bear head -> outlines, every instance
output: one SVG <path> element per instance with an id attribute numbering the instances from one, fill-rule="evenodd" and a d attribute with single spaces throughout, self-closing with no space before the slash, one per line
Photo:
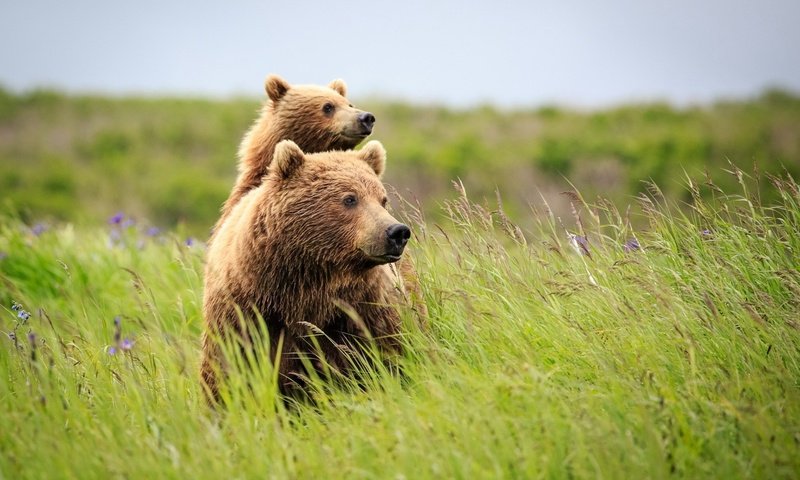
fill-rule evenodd
<path id="1" fill-rule="evenodd" d="M 355 108 L 346 98 L 346 83 L 340 79 L 334 80 L 326 87 L 311 85 L 291 85 L 278 75 L 271 74 L 266 78 L 265 89 L 269 98 L 269 108 L 279 130 L 286 133 L 282 138 L 290 138 L 296 142 L 303 151 L 350 150 L 371 134 L 375 120 L 374 114 Z"/>
<path id="2" fill-rule="evenodd" d="M 341 270 L 370 268 L 379 265 L 398 261 L 411 234 L 410 229 L 396 220 L 387 210 L 387 192 L 380 179 L 385 167 L 386 153 L 379 141 L 368 142 L 360 151 L 334 151 L 307 155 L 292 141 L 286 139 L 277 145 L 270 171 L 265 180 L 269 198 L 266 229 L 279 238 L 285 254 L 300 262 L 317 267 Z"/>

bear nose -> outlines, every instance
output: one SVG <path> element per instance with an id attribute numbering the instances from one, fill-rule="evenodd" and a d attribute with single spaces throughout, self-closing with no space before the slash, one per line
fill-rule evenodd
<path id="1" fill-rule="evenodd" d="M 368 112 L 364 112 L 358 115 L 358 121 L 364 128 L 367 132 L 371 132 L 372 129 L 375 122 L 375 117 L 372 113 Z"/>
<path id="2" fill-rule="evenodd" d="M 410 228 L 403 224 L 393 224 L 386 231 L 390 251 L 389 253 L 397 255 L 401 254 L 411 235 Z"/>

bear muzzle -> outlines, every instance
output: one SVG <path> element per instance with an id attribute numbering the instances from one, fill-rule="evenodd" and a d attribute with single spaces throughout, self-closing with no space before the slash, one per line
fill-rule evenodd
<path id="1" fill-rule="evenodd" d="M 391 225 L 384 231 L 384 239 L 371 247 L 361 249 L 367 256 L 370 264 L 377 265 L 396 262 L 401 258 L 405 247 L 411 235 L 409 227 L 403 224 L 397 223 Z"/>
<path id="2" fill-rule="evenodd" d="M 387 243 L 387 257 L 391 257 L 395 261 L 399 260 L 411 235 L 410 228 L 403 224 L 398 223 L 390 226 L 386 229 Z"/>
<path id="3" fill-rule="evenodd" d="M 357 119 L 362 132 L 365 136 L 371 134 L 375 121 L 376 120 L 373 114 L 369 112 L 363 112 L 358 115 Z"/>
<path id="4" fill-rule="evenodd" d="M 356 110 L 353 116 L 349 117 L 341 133 L 343 137 L 357 143 L 368 137 L 372 133 L 374 124 L 376 120 L 374 115 L 372 113 Z"/>

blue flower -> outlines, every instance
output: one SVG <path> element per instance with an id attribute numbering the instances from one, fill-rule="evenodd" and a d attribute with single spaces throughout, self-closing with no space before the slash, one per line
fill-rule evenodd
<path id="1" fill-rule="evenodd" d="M 121 212 L 117 212 L 116 214 L 109 218 L 108 223 L 114 225 L 119 225 L 122 221 L 125 215 Z"/>
<path id="2" fill-rule="evenodd" d="M 128 351 L 132 349 L 134 344 L 133 340 L 126 338 L 120 344 L 120 348 L 124 351 Z"/>
<path id="3" fill-rule="evenodd" d="M 114 344 L 108 347 L 108 355 L 114 355 L 120 351 L 131 351 L 134 345 L 134 341 L 129 338 L 122 339 L 121 330 L 121 316 L 115 316 L 113 320 L 114 324 Z"/>
<path id="4" fill-rule="evenodd" d="M 12 311 L 17 312 L 17 318 L 23 321 L 23 323 L 30 319 L 30 313 L 25 310 L 22 305 L 14 301 L 11 307 Z"/>
<path id="5" fill-rule="evenodd" d="M 623 250 L 627 253 L 628 252 L 637 251 L 641 249 L 641 248 L 636 238 L 632 238 L 625 242 L 623 246 Z"/>
<path id="6" fill-rule="evenodd" d="M 192 247 L 194 244 L 194 240 L 192 237 L 188 237 L 185 241 L 184 244 L 188 247 Z"/>
<path id="7" fill-rule="evenodd" d="M 160 234 L 160 230 L 158 227 L 152 226 L 147 229 L 146 234 L 147 236 L 152 237 L 158 236 Z"/>
<path id="8" fill-rule="evenodd" d="M 568 233 L 568 237 L 570 244 L 575 251 L 579 254 L 590 256 L 588 241 L 586 237 L 581 236 Z"/>
<path id="9" fill-rule="evenodd" d="M 48 229 L 47 225 L 43 223 L 36 223 L 31 229 L 31 231 L 34 235 L 38 237 Z"/>

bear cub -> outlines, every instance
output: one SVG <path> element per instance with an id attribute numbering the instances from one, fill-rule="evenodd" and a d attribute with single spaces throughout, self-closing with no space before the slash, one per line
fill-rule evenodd
<path id="1" fill-rule="evenodd" d="M 312 85 L 291 85 L 278 75 L 271 74 L 266 78 L 265 87 L 268 99 L 263 106 L 259 117 L 243 138 L 239 151 L 239 173 L 235 185 L 223 207 L 221 219 L 217 224 L 218 228 L 236 204 L 248 191 L 259 186 L 272 160 L 275 147 L 282 140 L 291 140 L 307 153 L 315 153 L 333 150 L 351 150 L 372 133 L 375 118 L 373 114 L 356 108 L 346 99 L 347 89 L 345 82 L 340 79 L 334 80 L 327 87 Z"/>

